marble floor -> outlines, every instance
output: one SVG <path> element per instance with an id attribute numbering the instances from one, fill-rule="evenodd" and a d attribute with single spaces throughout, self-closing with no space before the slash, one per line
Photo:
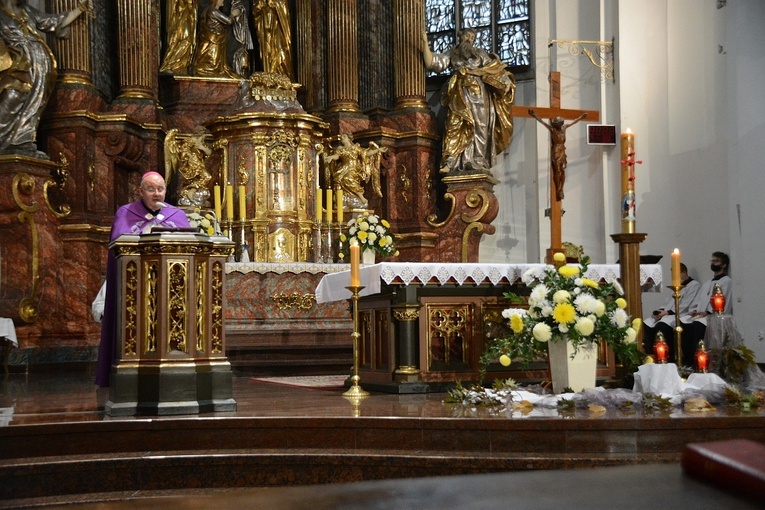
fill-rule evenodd
<path id="1" fill-rule="evenodd" d="M 0 509 L 78 502 L 107 501 L 119 508 L 134 501 L 168 493 L 174 496 L 224 491 L 233 507 L 241 507 L 241 490 L 255 487 L 304 486 L 432 476 L 655 464 L 674 465 L 673 476 L 678 477 L 681 451 L 686 443 L 743 437 L 765 443 L 765 409 L 744 410 L 722 406 L 709 413 L 686 413 L 678 408 L 657 412 L 608 409 L 603 413 L 549 410 L 521 413 L 517 411 L 444 404 L 445 393 L 410 394 L 406 395 L 374 393 L 358 402 L 343 397 L 343 389 L 307 389 L 257 381 L 247 377 L 234 377 L 232 393 L 238 408 L 233 412 L 161 417 L 109 417 L 102 410 L 108 395 L 94 386 L 89 372 L 61 372 L 53 373 L 11 374 L 0 380 Z M 148 504 L 142 508 L 186 508 L 189 501 L 176 500 L 168 506 Z M 285 497 L 288 491 L 262 493 L 258 498 Z M 492 499 L 484 508 L 499 508 L 500 499 Z M 415 506 L 395 505 L 403 508 L 432 508 L 427 504 Z M 283 508 L 309 508 L 295 502 Z M 198 508 L 215 506 L 214 498 Z M 444 501 L 437 508 L 456 508 Z M 92 494 L 97 486 L 104 494 Z M 474 482 L 464 481 L 466 490 Z"/>

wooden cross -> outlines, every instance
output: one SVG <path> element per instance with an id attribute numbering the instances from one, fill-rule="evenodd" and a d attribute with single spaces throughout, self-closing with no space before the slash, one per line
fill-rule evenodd
<path id="1" fill-rule="evenodd" d="M 584 110 L 564 109 L 560 108 L 560 73 L 556 71 L 550 73 L 550 108 L 532 107 L 537 117 L 552 119 L 559 116 L 565 120 L 576 120 L 586 113 L 586 121 L 599 122 L 599 110 Z M 551 245 L 546 254 L 546 262 L 551 263 L 554 253 L 563 252 L 562 245 L 561 222 L 563 212 L 562 203 L 558 198 L 555 186 L 555 180 L 550 178 L 550 186 L 551 206 L 549 210 L 551 234 Z M 531 118 L 529 107 L 513 105 L 512 111 L 513 117 L 520 117 Z"/>

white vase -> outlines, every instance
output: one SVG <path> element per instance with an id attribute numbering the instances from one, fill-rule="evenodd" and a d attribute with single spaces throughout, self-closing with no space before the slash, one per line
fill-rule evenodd
<path id="1" fill-rule="evenodd" d="M 365 265 L 371 265 L 375 264 L 376 254 L 375 250 L 370 249 L 362 250 L 361 259 L 362 257 L 361 263 Z"/>
<path id="2" fill-rule="evenodd" d="M 557 394 L 562 393 L 564 388 L 570 388 L 576 392 L 595 387 L 597 363 L 597 344 L 589 342 L 578 349 L 576 355 L 572 358 L 574 347 L 570 341 L 552 341 L 548 342 L 548 350 L 553 391 Z"/>

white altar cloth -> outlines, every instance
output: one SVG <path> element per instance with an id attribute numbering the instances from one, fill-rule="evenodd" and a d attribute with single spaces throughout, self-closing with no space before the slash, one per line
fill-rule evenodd
<path id="1" fill-rule="evenodd" d="M 389 284 L 396 282 L 406 285 L 413 284 L 445 284 L 450 283 L 459 285 L 504 284 L 510 285 L 518 282 L 527 270 L 532 270 L 537 274 L 541 274 L 547 266 L 546 264 L 507 264 L 455 263 L 384 262 L 372 265 L 361 265 L 360 270 L 360 284 L 365 288 L 360 292 L 360 296 L 379 294 L 383 282 Z M 324 275 L 316 290 L 317 303 L 323 303 L 350 299 L 351 293 L 346 288 L 350 283 L 350 271 L 347 263 L 344 271 Z M 596 281 L 612 282 L 619 277 L 621 267 L 617 264 L 591 264 L 585 276 Z M 655 290 L 660 290 L 662 279 L 661 265 L 656 264 L 640 266 L 640 283 L 643 288 L 649 286 Z"/>
<path id="2" fill-rule="evenodd" d="M 9 341 L 16 347 L 18 348 L 18 343 L 14 325 L 12 319 L 8 318 L 0 318 L 0 337 L 5 337 Z"/>
<path id="3" fill-rule="evenodd" d="M 225 273 L 229 274 L 234 272 L 238 272 L 243 274 L 254 273 L 262 274 L 269 273 L 283 274 L 286 273 L 308 273 L 312 274 L 329 273 L 333 273 L 345 271 L 349 271 L 349 264 L 330 264 L 307 262 L 279 263 L 253 262 L 229 262 L 225 264 Z"/>

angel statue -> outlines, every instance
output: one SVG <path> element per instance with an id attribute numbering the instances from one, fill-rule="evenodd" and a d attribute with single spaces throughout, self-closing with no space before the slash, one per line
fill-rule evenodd
<path id="1" fill-rule="evenodd" d="M 209 192 L 207 188 L 212 176 L 207 170 L 205 161 L 212 151 L 206 141 L 213 136 L 201 126 L 197 126 L 193 134 L 181 139 L 176 128 L 169 130 L 166 136 L 164 145 L 165 167 L 165 175 L 167 183 L 170 184 L 173 177 L 178 174 L 179 185 L 178 204 L 182 206 L 209 207 Z"/>
<path id="2" fill-rule="evenodd" d="M 383 197 L 380 182 L 380 168 L 381 156 L 388 148 L 378 146 L 375 142 L 370 142 L 369 148 L 363 148 L 357 143 L 353 143 L 349 135 L 344 133 L 339 136 L 341 144 L 330 153 L 324 155 L 324 161 L 328 168 L 335 188 L 343 190 L 343 209 L 366 209 L 369 201 L 364 197 L 364 184 L 371 179 L 373 192 L 379 197 Z"/>

